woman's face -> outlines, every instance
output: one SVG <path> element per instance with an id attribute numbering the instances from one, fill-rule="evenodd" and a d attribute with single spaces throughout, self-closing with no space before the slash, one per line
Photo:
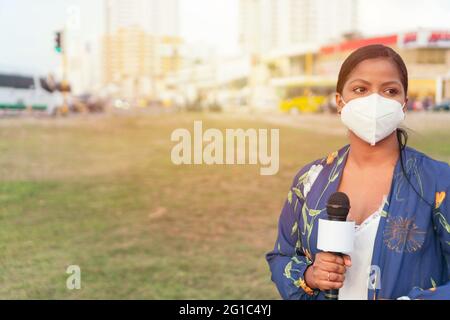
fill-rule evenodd
<path id="1" fill-rule="evenodd" d="M 354 99 L 371 95 L 371 94 L 376 93 L 384 97 L 398 101 L 401 105 L 405 104 L 403 111 L 406 112 L 406 106 L 407 98 L 402 84 L 400 80 L 400 75 L 395 63 L 386 58 L 378 58 L 374 59 L 368 59 L 360 62 L 350 74 L 345 84 L 344 85 L 342 95 L 336 92 L 336 101 L 338 114 L 342 112 L 341 111 L 344 106 L 344 101 L 347 103 Z"/>

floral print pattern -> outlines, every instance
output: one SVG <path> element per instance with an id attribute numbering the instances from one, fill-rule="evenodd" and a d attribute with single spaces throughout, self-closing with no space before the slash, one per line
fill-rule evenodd
<path id="1" fill-rule="evenodd" d="M 444 200 L 446 196 L 446 194 L 443 190 L 442 192 L 436 192 L 435 199 L 435 208 L 438 209 Z"/>
<path id="2" fill-rule="evenodd" d="M 311 189 L 312 186 L 323 169 L 323 165 L 313 165 L 309 170 L 306 176 L 302 181 L 303 187 L 303 196 L 306 197 Z"/>
<path id="3" fill-rule="evenodd" d="M 415 224 L 413 220 L 407 218 L 401 217 L 391 217 L 387 219 L 386 226 L 384 234 L 384 242 L 389 249 L 394 250 L 398 252 L 405 250 L 408 252 L 416 251 L 422 247 L 423 242 L 425 239 L 425 231 L 419 229 L 419 227 Z"/>
<path id="4" fill-rule="evenodd" d="M 380 267 L 380 274 L 376 277 L 377 285 L 368 290 L 368 299 L 394 299 L 405 296 L 415 299 L 450 299 L 450 217 L 450 202 L 446 195 L 450 189 L 450 166 L 446 163 L 434 160 L 408 146 L 401 151 L 406 177 L 398 160 L 395 168 L 390 191 L 381 211 L 379 225 L 373 251 L 372 265 Z M 295 177 L 290 189 L 279 219 L 278 234 L 274 249 L 265 255 L 272 274 L 272 278 L 283 299 L 324 299 L 324 293 L 307 287 L 303 274 L 313 262 L 317 250 L 317 227 L 319 218 L 326 218 L 326 203 L 329 196 L 337 190 L 350 148 L 349 144 L 303 167 Z M 431 288 L 431 290 L 422 290 L 421 286 Z"/>

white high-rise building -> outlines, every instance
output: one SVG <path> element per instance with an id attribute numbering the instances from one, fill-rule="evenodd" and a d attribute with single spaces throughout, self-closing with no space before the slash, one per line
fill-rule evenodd
<path id="1" fill-rule="evenodd" d="M 359 19 L 358 21 L 360 5 L 360 0 L 321 0 L 317 2 L 317 9 L 316 13 L 318 17 L 317 24 L 317 31 L 320 39 L 320 43 L 327 42 L 331 40 L 336 40 L 342 37 L 342 35 L 351 33 L 360 32 Z"/>
<path id="2" fill-rule="evenodd" d="M 275 31 L 276 26 L 274 22 L 276 15 L 274 11 L 276 0 L 240 0 L 239 7 L 239 22 L 240 38 L 239 40 L 242 48 L 245 53 L 259 53 L 268 49 L 274 41 L 276 32 Z"/>
<path id="3" fill-rule="evenodd" d="M 103 41 L 103 79 L 106 84 L 114 83 L 122 88 L 124 96 L 136 96 L 153 94 L 157 91 L 156 82 L 179 69 L 181 62 L 179 51 L 182 42 L 179 36 L 179 15 L 178 0 L 105 0 L 106 19 L 105 34 Z"/>
<path id="4" fill-rule="evenodd" d="M 179 36 L 179 0 L 106 0 L 106 29 L 107 33 L 114 33 L 119 29 L 134 28 L 138 27 L 147 33 L 156 36 Z"/>
<path id="5" fill-rule="evenodd" d="M 339 37 L 343 34 L 358 31 L 358 0 L 240 0 L 240 43 L 244 52 L 262 54 L 267 53 L 272 50 L 285 48 L 293 45 L 304 44 L 320 44 Z"/>

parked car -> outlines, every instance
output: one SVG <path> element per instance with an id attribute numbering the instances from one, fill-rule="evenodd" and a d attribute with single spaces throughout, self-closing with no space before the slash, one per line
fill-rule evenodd
<path id="1" fill-rule="evenodd" d="M 84 94 L 77 96 L 73 97 L 73 102 L 71 105 L 71 111 L 76 112 L 80 112 L 87 111 L 93 113 L 98 112 L 102 112 L 104 111 L 106 102 L 102 99 L 94 95 L 90 94 Z"/>
<path id="2" fill-rule="evenodd" d="M 433 111 L 450 111 L 450 100 L 446 100 L 438 104 L 433 107 Z"/>

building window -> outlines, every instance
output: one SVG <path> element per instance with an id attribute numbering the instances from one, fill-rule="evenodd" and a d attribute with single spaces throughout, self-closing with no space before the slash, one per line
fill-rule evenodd
<path id="1" fill-rule="evenodd" d="M 445 55 L 446 51 L 442 49 L 432 48 L 428 48 L 424 49 L 418 49 L 417 56 L 417 62 L 421 64 L 445 64 Z"/>

